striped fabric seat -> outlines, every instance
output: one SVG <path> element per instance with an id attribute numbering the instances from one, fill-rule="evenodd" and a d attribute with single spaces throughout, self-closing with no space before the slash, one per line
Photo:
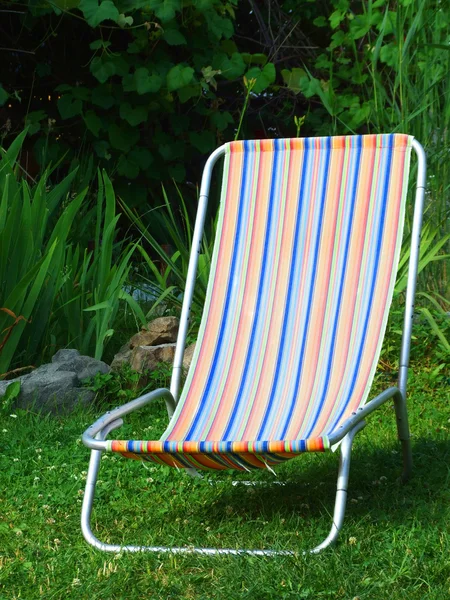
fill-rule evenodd
<path id="1" fill-rule="evenodd" d="M 169 426 L 159 441 L 111 441 L 107 449 L 129 456 L 180 467 L 193 466 L 198 469 L 267 468 L 304 451 L 322 451 L 329 448 L 328 437 L 366 401 L 375 372 L 386 325 L 400 251 L 412 139 L 404 134 L 233 142 L 227 145 L 218 226 L 207 297 L 195 353 L 181 397 Z"/>

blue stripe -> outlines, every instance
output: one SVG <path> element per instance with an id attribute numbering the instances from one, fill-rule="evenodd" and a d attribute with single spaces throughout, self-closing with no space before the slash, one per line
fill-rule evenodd
<path id="1" fill-rule="evenodd" d="M 300 181 L 299 195 L 295 229 L 293 251 L 292 250 L 293 258 L 289 278 L 285 311 L 283 320 L 282 333 L 280 337 L 280 342 L 277 354 L 277 363 L 271 391 L 269 397 L 270 399 L 265 411 L 258 434 L 258 438 L 264 437 L 267 423 L 271 423 L 272 413 L 279 408 L 276 401 L 276 395 L 279 387 L 282 383 L 280 376 L 280 368 L 282 364 L 282 353 L 286 346 L 286 338 L 288 331 L 288 325 L 291 309 L 294 299 L 293 288 L 294 280 L 297 275 L 298 265 L 300 258 L 299 247 L 300 237 L 299 233 L 302 219 L 305 196 L 305 184 L 306 176 L 311 155 L 307 150 L 307 144 L 305 144 L 304 156 Z"/>
<path id="2" fill-rule="evenodd" d="M 316 235 L 312 272 L 313 276 L 310 286 L 307 302 L 307 311 L 305 328 L 301 346 L 300 359 L 295 378 L 294 392 L 292 395 L 288 412 L 280 434 L 280 438 L 284 439 L 287 430 L 290 424 L 293 412 L 295 408 L 303 366 L 305 355 L 305 348 L 309 330 L 312 305 L 312 300 L 315 286 L 317 270 L 318 252 L 320 241 L 320 235 Z M 324 155 L 325 165 L 324 173 L 326 177 L 325 181 L 323 180 L 322 192 L 320 200 L 319 219 L 318 217 L 317 231 L 321 232 L 325 205 L 326 191 L 326 185 L 328 180 L 329 172 L 331 142 L 330 138 L 327 138 L 324 145 L 326 148 L 326 154 Z"/>
<path id="3" fill-rule="evenodd" d="M 201 427 L 203 421 L 199 421 L 203 415 L 203 420 L 208 416 L 208 411 L 205 410 L 205 402 L 208 398 L 215 377 L 222 373 L 218 368 L 218 363 L 222 353 L 226 350 L 223 343 L 223 339 L 227 331 L 229 319 L 234 316 L 230 309 L 231 303 L 230 299 L 233 293 L 233 287 L 238 261 L 239 252 L 237 251 L 232 254 L 232 260 L 228 282 L 226 298 L 217 342 L 210 372 L 204 390 L 202 397 L 199 402 L 197 413 L 186 436 L 186 440 L 196 439 L 196 430 Z M 241 200 L 245 197 L 244 192 L 248 184 L 249 178 L 249 142 L 245 142 L 244 147 L 245 151 L 244 156 L 242 173 L 241 194 Z M 234 242 L 234 247 L 237 249 L 241 243 L 242 233 L 243 219 L 239 218 L 237 224 Z M 241 210 L 238 217 L 241 217 Z M 237 290 L 234 290 L 235 295 Z"/>
<path id="4" fill-rule="evenodd" d="M 355 207 L 355 201 L 357 188 L 359 181 L 362 146 L 360 137 L 358 137 L 356 146 L 355 157 L 355 164 L 352 169 L 353 176 L 353 180 L 350 193 L 350 213 L 346 221 L 348 226 L 346 234 L 344 249 L 343 264 L 337 297 L 335 300 L 335 310 L 332 320 L 333 326 L 328 356 L 325 362 L 325 373 L 323 390 L 319 400 L 315 405 L 316 409 L 311 419 L 310 425 L 307 431 L 302 434 L 306 439 L 310 436 L 319 415 L 323 407 L 328 389 L 330 380 L 332 362 L 334 354 L 336 338 L 339 321 L 339 315 L 348 263 L 348 257 Z M 329 290 L 330 295 L 334 292 Z M 361 358 L 360 353 L 357 358 Z"/>
<path id="5" fill-rule="evenodd" d="M 390 141 L 386 144 L 387 150 L 381 156 L 386 156 L 385 173 L 382 190 L 379 200 L 381 208 L 376 236 L 376 244 L 372 246 L 373 251 L 376 259 L 373 269 L 369 288 L 368 303 L 362 326 L 360 330 L 360 342 L 356 354 L 357 357 L 361 357 L 363 348 L 366 340 L 368 325 L 373 302 L 374 291 L 376 284 L 377 277 L 380 260 L 379 261 L 382 243 L 386 212 L 387 196 L 390 181 L 393 146 Z M 350 378 L 350 386 L 341 408 L 334 420 L 333 425 L 328 431 L 332 431 L 335 426 L 339 421 L 345 411 L 353 393 L 355 383 L 359 372 L 361 361 L 358 361 L 355 365 L 352 376 Z M 391 138 L 394 136 L 390 135 L 385 137 Z M 383 148 L 385 140 L 383 135 Z"/>
<path id="6" fill-rule="evenodd" d="M 256 303 L 258 307 L 253 323 L 242 376 L 236 397 L 234 409 L 230 411 L 230 415 L 228 423 L 224 433 L 224 438 L 227 439 L 236 421 L 243 398 L 244 400 L 243 408 L 246 408 L 245 402 L 244 387 L 252 382 L 252 378 L 254 374 L 255 362 L 259 354 L 257 344 L 255 344 L 256 334 L 262 322 L 262 316 L 266 314 L 268 294 L 263 292 L 268 284 L 268 275 L 271 271 L 268 256 L 268 248 L 272 246 L 272 239 L 275 234 L 272 225 L 274 220 L 273 216 L 276 192 L 276 184 L 280 167 L 280 156 L 282 159 L 282 152 L 277 152 L 279 144 L 279 140 L 274 140 L 274 163 L 272 172 L 266 229 L 258 290 L 258 297 Z"/>

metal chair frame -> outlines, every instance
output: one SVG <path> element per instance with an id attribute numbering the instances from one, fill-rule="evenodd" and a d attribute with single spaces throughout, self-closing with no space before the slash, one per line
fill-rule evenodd
<path id="1" fill-rule="evenodd" d="M 173 415 L 180 389 L 183 356 L 188 329 L 191 304 L 193 295 L 213 167 L 226 151 L 223 145 L 212 153 L 204 168 L 182 309 L 170 389 L 159 389 L 144 395 L 120 407 L 106 413 L 84 432 L 81 440 L 91 451 L 91 455 L 82 507 L 81 522 L 82 533 L 88 543 L 100 550 L 108 552 L 148 552 L 181 554 L 282 556 L 299 554 L 293 550 L 253 550 L 243 549 L 118 545 L 101 542 L 93 533 L 90 525 L 92 509 L 102 452 L 106 451 L 108 434 L 123 424 L 122 417 L 145 406 L 160 397 L 165 400 L 169 418 Z M 355 435 L 366 425 L 365 418 L 390 399 L 394 402 L 398 435 L 402 447 L 403 463 L 402 481 L 406 482 L 412 474 L 412 454 L 406 402 L 406 391 L 414 308 L 414 301 L 419 258 L 420 234 L 422 221 L 426 175 L 426 159 L 424 150 L 420 143 L 413 139 L 412 147 L 416 154 L 418 165 L 408 278 L 406 294 L 404 322 L 397 387 L 389 388 L 367 403 L 342 424 L 338 432 L 329 436 L 330 446 L 340 442 L 340 457 L 333 519 L 330 532 L 322 542 L 307 552 L 318 553 L 335 542 L 343 525 L 346 505 L 352 446 Z M 192 475 L 199 475 L 194 469 L 185 469 Z"/>

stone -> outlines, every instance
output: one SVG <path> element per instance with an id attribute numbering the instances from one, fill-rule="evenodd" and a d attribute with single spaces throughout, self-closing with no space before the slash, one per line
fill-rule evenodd
<path id="1" fill-rule="evenodd" d="M 0 396 L 4 395 L 8 386 L 15 381 L 20 381 L 21 386 L 20 393 L 14 405 L 19 408 L 32 408 L 39 412 L 50 412 L 57 413 L 70 411 L 78 404 L 86 404 L 92 401 L 95 395 L 92 391 L 82 387 L 82 381 L 99 373 L 108 373 L 111 368 L 105 363 L 86 356 L 81 356 L 77 350 L 61 350 L 54 355 L 52 363 L 43 365 L 30 373 L 12 380 L 0 382 Z"/>
<path id="2" fill-rule="evenodd" d="M 113 359 L 110 366 L 112 370 L 117 371 L 121 369 L 125 364 L 129 364 L 131 359 L 132 351 L 128 342 L 127 344 L 123 345 Z"/>
<path id="3" fill-rule="evenodd" d="M 183 358 L 183 366 L 186 371 L 189 369 L 191 364 L 196 345 L 196 341 L 195 343 L 190 344 L 185 350 Z"/>
<path id="4" fill-rule="evenodd" d="M 58 371 L 68 371 L 77 373 L 78 380 L 81 381 L 93 377 L 98 373 L 105 374 L 109 372 L 110 368 L 107 364 L 102 361 L 97 360 L 87 356 L 81 356 L 77 350 L 60 350 L 52 357 L 52 364 L 58 365 Z"/>
<path id="5" fill-rule="evenodd" d="M 148 323 L 147 327 L 132 337 L 129 343 L 130 349 L 140 346 L 154 346 L 176 342 L 179 325 L 179 319 L 170 315 L 169 317 L 159 317 Z"/>
<path id="6" fill-rule="evenodd" d="M 172 363 L 174 358 L 176 344 L 173 343 L 169 344 L 163 344 L 155 346 L 139 346 L 134 348 L 131 352 L 130 365 L 132 369 L 140 373 L 147 371 L 153 371 L 159 363 L 163 362 Z"/>

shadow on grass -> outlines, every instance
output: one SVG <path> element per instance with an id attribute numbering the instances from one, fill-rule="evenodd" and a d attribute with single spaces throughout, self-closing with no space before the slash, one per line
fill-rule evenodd
<path id="1" fill-rule="evenodd" d="M 413 443 L 414 470 L 412 479 L 404 485 L 399 481 L 402 465 L 401 453 L 396 449 L 372 449 L 365 452 L 360 448 L 354 451 L 350 473 L 347 515 L 359 518 L 371 512 L 376 520 L 388 517 L 390 522 L 403 522 L 411 516 L 421 519 L 435 519 L 449 492 L 450 440 L 438 441 L 419 439 Z M 338 461 L 338 452 L 334 455 L 301 456 L 277 469 L 278 478 L 265 473 L 263 477 L 253 476 L 249 473 L 239 479 L 245 481 L 258 481 L 260 485 L 232 485 L 231 480 L 218 477 L 213 479 L 213 485 L 220 490 L 212 507 L 203 506 L 193 514 L 199 518 L 207 512 L 209 521 L 222 520 L 226 512 L 245 514 L 247 519 L 263 518 L 267 519 L 292 517 L 294 513 L 312 518 L 322 516 L 324 512 L 332 513 L 335 498 Z M 442 520 L 448 520 L 445 511 L 441 510 Z M 196 484 L 202 486 L 207 483 L 202 481 Z"/>

